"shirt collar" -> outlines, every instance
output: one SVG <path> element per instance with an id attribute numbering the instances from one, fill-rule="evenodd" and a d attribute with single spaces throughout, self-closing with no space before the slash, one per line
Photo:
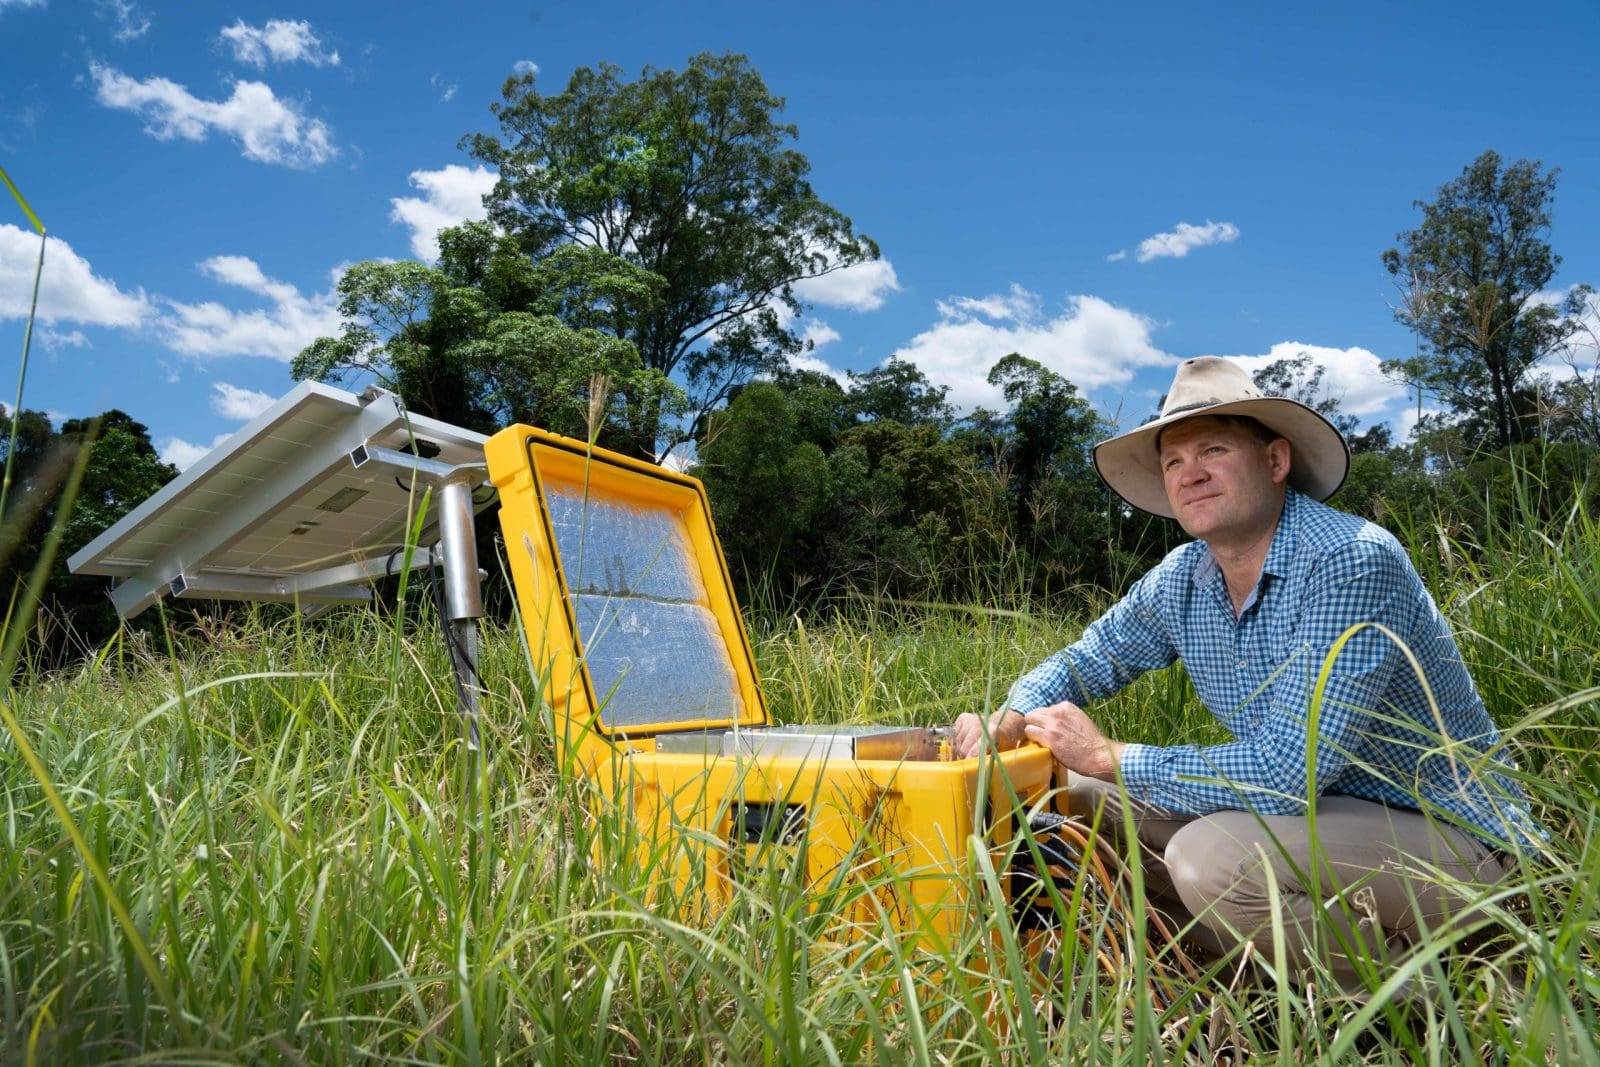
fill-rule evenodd
<path id="1" fill-rule="evenodd" d="M 1290 574 L 1292 553 L 1298 537 L 1298 528 L 1305 498 L 1297 489 L 1289 488 L 1286 493 L 1285 500 L 1273 540 L 1263 564 L 1263 572 L 1280 579 Z"/>
<path id="2" fill-rule="evenodd" d="M 1290 559 L 1297 536 L 1297 531 L 1303 498 L 1299 491 L 1289 487 L 1286 493 L 1284 504 L 1273 539 L 1263 564 L 1262 573 L 1277 578 L 1285 577 L 1290 572 Z M 1220 573 L 1220 569 L 1208 546 L 1202 542 L 1203 552 L 1193 571 L 1192 580 L 1197 587 L 1203 587 Z"/>

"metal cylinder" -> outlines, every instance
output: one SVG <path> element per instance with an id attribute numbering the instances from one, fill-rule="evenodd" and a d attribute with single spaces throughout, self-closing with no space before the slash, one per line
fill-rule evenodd
<path id="1" fill-rule="evenodd" d="M 450 620 L 475 619 L 483 615 L 475 536 L 472 494 L 474 479 L 465 473 L 445 479 L 439 486 L 437 512 L 443 563 L 447 613 Z"/>

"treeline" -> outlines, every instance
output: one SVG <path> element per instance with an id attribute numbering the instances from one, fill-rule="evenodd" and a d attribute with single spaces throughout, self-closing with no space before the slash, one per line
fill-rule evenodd
<path id="1" fill-rule="evenodd" d="M 1 647 L 31 656 L 48 666 L 93 653 L 97 645 L 117 630 L 118 622 L 105 577 L 71 575 L 65 560 L 176 476 L 177 470 L 160 459 L 145 426 L 117 408 L 90 418 L 64 420 L 58 429 L 44 412 L 24 409 L 16 419 L 17 434 L 0 436 L 0 457 L 10 477 L 5 494 L 4 523 L 0 525 L 0 579 L 8 597 Z"/>
<path id="2" fill-rule="evenodd" d="M 488 433 L 513 422 L 529 422 L 652 460 L 688 456 L 709 487 L 720 531 L 746 600 L 802 608 L 845 593 L 920 599 L 1021 593 L 1049 597 L 1085 584 L 1117 591 L 1182 537 L 1173 525 L 1128 510 L 1098 483 L 1089 448 L 1112 430 L 1073 384 L 1026 352 L 1008 354 L 987 371 L 1005 409 L 957 412 L 914 365 L 892 358 L 838 380 L 791 364 L 809 349 L 802 330 L 807 283 L 878 259 L 878 246 L 814 190 L 795 126 L 782 121 L 783 102 L 742 55 L 699 55 L 680 71 L 647 68 L 632 81 L 611 65 L 578 69 L 559 92 L 540 92 L 534 72 L 509 77 L 493 110 L 500 130 L 467 135 L 463 147 L 499 175 L 483 220 L 442 231 L 435 262 L 370 260 L 353 264 L 338 280 L 342 329 L 309 345 L 292 363 L 293 376 L 345 383 L 375 382 L 398 393 L 411 411 Z M 1421 219 L 1380 256 L 1402 295 L 1395 317 L 1416 335 L 1415 353 L 1384 368 L 1415 391 L 1425 413 L 1407 441 L 1395 441 L 1385 425 L 1360 431 L 1309 356 L 1280 360 L 1256 376 L 1264 390 L 1308 402 L 1342 427 L 1358 455 L 1336 503 L 1386 522 L 1395 507 L 1431 509 L 1465 530 L 1485 528 L 1531 470 L 1552 506 L 1593 505 L 1600 478 L 1600 388 L 1594 294 L 1587 286 L 1554 287 L 1560 262 L 1549 241 L 1557 171 L 1486 152 L 1417 206 Z M 116 411 L 103 417 L 44 597 L 90 644 L 113 631 L 102 582 L 65 576 L 63 559 L 170 477 L 138 423 Z M 29 412 L 17 448 L 18 491 L 7 501 L 8 587 L 20 588 L 57 515 L 44 497 L 67 483 L 60 456 L 80 452 L 91 437 L 84 421 L 56 430 Z"/>
<path id="3" fill-rule="evenodd" d="M 1009 409 L 956 418 L 940 390 L 910 364 L 895 359 L 841 383 L 815 371 L 787 371 L 744 387 L 709 422 L 694 472 L 706 482 L 722 541 L 748 598 L 792 608 L 842 594 L 961 600 L 1021 594 L 1050 598 L 1084 585 L 1118 592 L 1184 537 L 1175 524 L 1133 511 L 1107 490 L 1094 471 L 1090 448 L 1111 430 L 1068 380 L 1014 353 L 997 362 L 988 379 L 1003 388 Z M 1358 433 L 1336 399 L 1321 391 L 1322 370 L 1304 355 L 1275 362 L 1253 376 L 1264 390 L 1307 402 L 1345 429 L 1354 451 L 1351 474 L 1331 503 L 1404 530 L 1416 529 L 1414 519 L 1441 520 L 1468 543 L 1500 516 L 1541 514 L 1553 520 L 1576 501 L 1600 514 L 1600 450 L 1584 440 L 1538 441 L 1496 449 L 1461 450 L 1458 434 L 1395 447 L 1385 426 Z"/>

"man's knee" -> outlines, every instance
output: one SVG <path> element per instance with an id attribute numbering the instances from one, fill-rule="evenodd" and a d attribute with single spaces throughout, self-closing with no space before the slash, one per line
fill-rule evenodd
<path id="1" fill-rule="evenodd" d="M 1098 818 L 1103 820 L 1117 811 L 1114 806 L 1102 814 L 1101 808 L 1109 802 L 1114 802 L 1118 796 L 1118 790 L 1115 783 L 1091 777 L 1067 769 L 1064 785 L 1069 811 L 1086 822 L 1091 822 Z"/>
<path id="2" fill-rule="evenodd" d="M 1189 910 L 1213 927 L 1218 917 L 1236 925 L 1265 916 L 1270 895 L 1266 885 L 1265 866 L 1272 847 L 1270 839 L 1263 845 L 1263 833 L 1241 824 L 1240 812 L 1222 812 L 1197 819 L 1176 832 L 1168 843 L 1163 856 L 1177 894 Z"/>

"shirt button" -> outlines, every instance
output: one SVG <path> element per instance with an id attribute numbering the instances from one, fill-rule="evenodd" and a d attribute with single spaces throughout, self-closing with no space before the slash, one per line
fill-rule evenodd
<path id="1" fill-rule="evenodd" d="M 1247 664 L 1247 659 L 1240 659 L 1237 663 L 1237 667 L 1241 669 L 1245 668 Z"/>

